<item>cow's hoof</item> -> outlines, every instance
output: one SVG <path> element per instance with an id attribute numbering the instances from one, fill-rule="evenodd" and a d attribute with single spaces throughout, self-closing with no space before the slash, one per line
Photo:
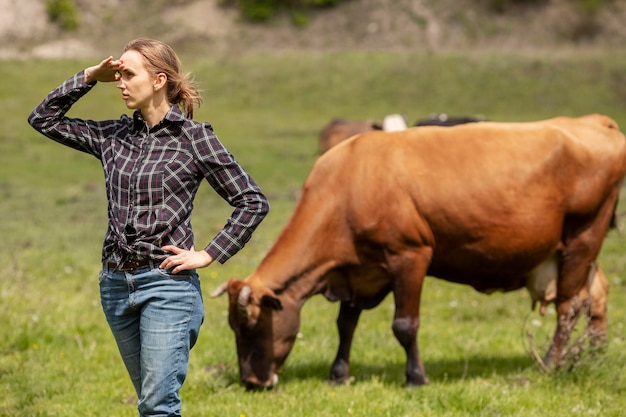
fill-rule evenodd
<path id="1" fill-rule="evenodd" d="M 428 384 L 429 382 L 428 378 L 424 376 L 420 375 L 418 377 L 407 379 L 405 386 L 405 387 L 409 388 L 414 387 L 420 387 L 420 386 Z"/>
<path id="2" fill-rule="evenodd" d="M 349 383 L 350 376 L 349 375 L 349 365 L 346 361 L 342 360 L 337 360 L 332 366 L 330 372 L 329 380 L 333 383 L 338 385 L 341 384 Z"/>
<path id="3" fill-rule="evenodd" d="M 350 385 L 355 382 L 355 378 L 351 376 L 339 379 L 337 378 L 333 378 L 332 376 L 326 381 L 331 385 L 339 386 L 342 385 Z"/>

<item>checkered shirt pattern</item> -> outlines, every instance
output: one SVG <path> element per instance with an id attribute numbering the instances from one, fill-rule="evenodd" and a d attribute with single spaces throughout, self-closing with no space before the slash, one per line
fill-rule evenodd
<path id="1" fill-rule="evenodd" d="M 121 261 L 135 257 L 149 258 L 160 261 L 169 255 L 160 249 L 163 245 L 173 245 L 185 249 L 191 249 L 195 243 L 191 225 L 191 214 L 196 193 L 202 180 L 206 179 L 216 192 L 234 208 L 224 227 L 210 242 L 205 249 L 212 257 L 222 263 L 229 259 L 248 242 L 253 232 L 269 210 L 269 204 L 259 187 L 217 138 L 210 124 L 196 122 L 185 117 L 178 105 L 174 105 L 159 124 L 149 129 L 137 109 L 131 117 L 123 115 L 117 120 L 94 121 L 65 117 L 73 104 L 92 89 L 95 84 L 86 84 L 83 70 L 56 88 L 35 109 L 28 118 L 29 123 L 38 131 L 55 141 L 98 158 L 103 166 L 108 200 L 108 226 L 103 245 L 102 260 Z"/>

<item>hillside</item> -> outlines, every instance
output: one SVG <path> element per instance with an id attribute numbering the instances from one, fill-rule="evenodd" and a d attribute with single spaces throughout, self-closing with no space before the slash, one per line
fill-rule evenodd
<path id="1" fill-rule="evenodd" d="M 304 18 L 305 24 L 295 25 L 293 17 L 285 14 L 263 24 L 244 23 L 235 9 L 219 7 L 219 0 L 179 0 L 146 2 L 141 0 L 110 0 L 99 2 L 75 0 L 79 14 L 79 28 L 72 32 L 62 31 L 58 24 L 49 21 L 44 0 L 0 0 L 0 37 L 4 40 L 0 46 L 0 57 L 52 57 L 99 56 L 117 53 L 128 39 L 140 36 L 156 37 L 170 43 L 180 50 L 196 53 L 229 54 L 251 50 L 268 51 L 291 49 L 305 50 L 378 49 L 439 51 L 448 50 L 487 49 L 513 51 L 547 50 L 579 48 L 614 48 L 626 44 L 626 1 L 610 1 L 592 17 L 581 12 L 579 3 L 571 0 L 552 0 L 545 2 L 511 3 L 500 13 L 487 6 L 494 0 L 353 0 L 336 7 L 308 12 Z"/>

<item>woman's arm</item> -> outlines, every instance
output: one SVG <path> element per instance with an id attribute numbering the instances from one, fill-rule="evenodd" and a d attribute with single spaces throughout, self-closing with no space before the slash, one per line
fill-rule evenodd
<path id="1" fill-rule="evenodd" d="M 269 202 L 257 184 L 216 137 L 208 123 L 196 127 L 193 131 L 192 147 L 195 158 L 196 166 L 218 194 L 231 205 L 234 209 L 223 229 L 218 233 L 202 251 L 186 251 L 173 246 L 166 246 L 161 249 L 174 253 L 161 264 L 163 268 L 175 268 L 175 272 L 196 267 L 206 266 L 216 260 L 222 264 L 244 247 L 251 237 L 254 231 L 269 211 Z"/>
<path id="2" fill-rule="evenodd" d="M 77 150 L 99 156 L 99 143 L 111 133 L 116 121 L 97 122 L 73 118 L 69 118 L 65 116 L 75 102 L 90 91 L 97 81 L 115 81 L 119 61 L 115 61 L 110 57 L 98 64 L 76 74 L 68 79 L 48 95 L 33 111 L 27 119 L 31 126 L 44 135 L 58 142 Z"/>

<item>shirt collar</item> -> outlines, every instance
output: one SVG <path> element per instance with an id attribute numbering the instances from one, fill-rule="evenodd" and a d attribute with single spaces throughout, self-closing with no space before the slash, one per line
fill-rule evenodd
<path id="1" fill-rule="evenodd" d="M 182 122 L 186 120 L 181 108 L 177 105 L 173 105 L 166 114 L 163 119 L 159 124 L 163 124 L 166 122 L 176 123 L 177 122 Z M 140 110 L 135 110 L 133 114 L 133 119 L 135 131 L 139 131 L 145 126 L 145 122 L 142 115 Z"/>
<path id="2" fill-rule="evenodd" d="M 181 122 L 185 120 L 186 120 L 186 118 L 182 111 L 182 109 L 177 105 L 173 105 L 167 113 L 163 119 L 172 122 Z"/>

